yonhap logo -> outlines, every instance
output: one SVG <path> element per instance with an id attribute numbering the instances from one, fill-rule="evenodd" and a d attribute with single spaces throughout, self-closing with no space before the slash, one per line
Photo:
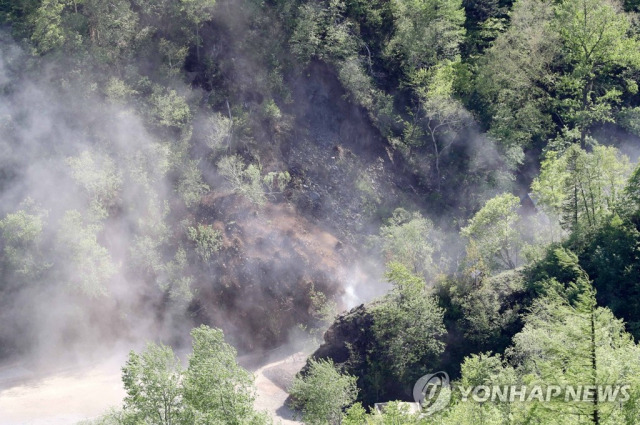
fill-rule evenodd
<path id="1" fill-rule="evenodd" d="M 427 416 L 442 410 L 449 405 L 451 398 L 451 388 L 448 373 L 441 371 L 435 373 L 426 375 L 420 378 L 414 386 L 413 393 L 414 399 L 422 408 L 422 413 Z"/>

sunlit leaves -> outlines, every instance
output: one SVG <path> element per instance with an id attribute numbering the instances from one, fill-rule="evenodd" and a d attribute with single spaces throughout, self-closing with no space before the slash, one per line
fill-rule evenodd
<path id="1" fill-rule="evenodd" d="M 591 152 L 587 152 L 576 145 L 572 145 L 562 155 L 550 150 L 541 165 L 540 175 L 535 179 L 532 185 L 533 193 L 540 206 L 550 215 L 562 218 L 565 228 L 574 230 L 594 227 L 610 214 L 618 210 L 626 181 L 631 171 L 629 159 L 613 147 L 597 146 Z"/>
<path id="2" fill-rule="evenodd" d="M 68 158 L 67 163 L 71 169 L 71 175 L 80 187 L 84 190 L 88 197 L 90 202 L 92 212 L 97 219 L 105 218 L 108 214 L 110 209 L 114 207 L 117 201 L 122 182 L 122 178 L 113 161 L 109 156 L 100 156 L 85 149 L 79 156 Z"/>
<path id="3" fill-rule="evenodd" d="M 302 418 L 305 424 L 314 425 L 339 425 L 342 421 L 343 409 L 354 402 L 358 391 L 355 377 L 341 374 L 334 365 L 332 360 L 321 360 L 309 359 L 309 368 L 305 376 L 297 375 L 288 391 L 293 399 L 293 406 L 300 410 Z"/>
<path id="4" fill-rule="evenodd" d="M 459 45 L 465 34 L 464 24 L 465 16 L 461 0 L 393 0 L 393 13 L 396 31 L 387 48 L 387 55 L 400 55 L 402 64 L 409 71 L 422 68 L 428 68 L 435 65 L 442 60 L 455 58 L 459 52 Z"/>
<path id="5" fill-rule="evenodd" d="M 122 369 L 122 378 L 127 395 L 124 399 L 124 410 L 131 413 L 138 423 L 154 423 L 162 425 L 180 424 L 184 414 L 180 384 L 183 372 L 179 359 L 174 354 L 171 348 L 164 345 L 148 344 L 146 350 L 139 354 L 131 351 L 125 365 Z"/>
<path id="6" fill-rule="evenodd" d="M 86 223 L 79 211 L 75 210 L 68 210 L 60 222 L 58 233 L 58 239 L 62 252 L 66 255 L 68 271 L 68 283 L 73 289 L 92 297 L 102 296 L 108 294 L 108 284 L 110 279 L 116 272 L 116 268 L 107 249 L 98 242 L 98 233 L 101 229 L 98 225 Z"/>
<path id="7" fill-rule="evenodd" d="M 234 192 L 244 196 L 257 205 L 263 205 L 269 196 L 273 196 L 278 193 L 282 192 L 289 182 L 291 178 L 288 172 L 271 172 L 264 174 L 260 165 L 252 164 L 246 165 L 240 157 L 236 156 L 228 156 L 221 159 L 218 163 L 218 168 L 220 173 L 227 181 Z"/>
<path id="8" fill-rule="evenodd" d="M 461 235 L 474 241 L 484 260 L 493 270 L 500 269 L 510 269 L 516 267 L 520 261 L 518 256 L 522 245 L 522 240 L 517 227 L 519 219 L 518 211 L 520 204 L 519 198 L 510 194 L 504 194 L 493 198 L 486 203 L 481 210 L 476 213 L 467 226 L 461 229 Z"/>
<path id="9" fill-rule="evenodd" d="M 189 226 L 187 229 L 187 236 L 195 244 L 195 251 L 201 259 L 202 261 L 207 262 L 211 259 L 212 255 L 220 249 L 222 242 L 222 237 L 219 231 L 218 231 L 211 226 L 198 223 L 194 226 Z"/>
<path id="10" fill-rule="evenodd" d="M 135 423 L 147 423 L 167 425 L 192 424 L 203 424 L 256 425 L 268 423 L 266 418 L 253 409 L 254 392 L 252 375 L 236 363 L 236 350 L 224 341 L 224 336 L 221 330 L 202 326 L 192 329 L 193 350 L 189 358 L 188 366 L 185 370 L 171 348 L 162 344 L 148 344 L 145 350 L 139 354 L 132 351 L 122 371 L 122 378 L 127 395 L 124 400 L 124 408 L 122 417 Z"/>
<path id="11" fill-rule="evenodd" d="M 12 213 L 7 214 L 0 222 L 0 232 L 2 242 L 4 246 L 4 256 L 13 271 L 19 275 L 28 278 L 33 278 L 39 275 L 42 271 L 51 266 L 43 256 L 42 247 L 43 237 L 43 233 L 47 218 L 47 211 L 30 208 L 26 210 L 22 209 Z"/>
<path id="12" fill-rule="evenodd" d="M 441 271 L 433 257 L 436 250 L 440 248 L 440 242 L 435 228 L 432 222 L 418 213 L 411 213 L 398 207 L 386 224 L 380 228 L 380 241 L 382 250 L 386 260 L 401 263 L 414 272 L 427 278 L 433 278 Z"/>
<path id="13" fill-rule="evenodd" d="M 438 306 L 435 298 L 427 292 L 425 280 L 411 273 L 406 267 L 399 263 L 389 263 L 386 275 L 387 279 L 394 287 L 381 303 L 375 305 L 373 310 L 374 318 L 374 324 L 373 329 L 378 341 L 383 341 L 384 352 L 383 356 L 388 362 L 387 368 L 392 371 L 395 377 L 403 382 L 410 382 L 425 373 L 430 363 L 435 361 L 444 348 L 444 344 L 440 339 L 447 333 L 442 322 L 444 311 Z"/>

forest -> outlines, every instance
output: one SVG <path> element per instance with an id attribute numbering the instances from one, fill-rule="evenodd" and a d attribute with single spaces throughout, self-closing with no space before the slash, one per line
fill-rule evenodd
<path id="1" fill-rule="evenodd" d="M 67 366 L 126 347 L 126 361 L 120 365 L 124 398 L 119 406 L 79 423 L 84 425 L 277 424 L 284 418 L 256 407 L 255 375 L 237 359 L 287 347 L 306 347 L 306 364 L 285 386 L 296 423 L 312 425 L 545 424 L 636 425 L 640 417 L 640 0 L 0 0 L 0 402 L 4 388 L 1 365 Z M 547 398 L 468 400 L 463 389 L 503 387 L 592 388 L 576 401 L 557 394 Z M 447 376 L 447 405 L 413 412 L 416 381 L 443 370 Z M 608 385 L 624 388 L 617 399 L 599 392 Z"/>

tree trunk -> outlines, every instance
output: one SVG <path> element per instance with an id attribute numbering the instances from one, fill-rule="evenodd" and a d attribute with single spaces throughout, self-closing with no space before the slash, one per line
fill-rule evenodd
<path id="1" fill-rule="evenodd" d="M 595 319 L 595 308 L 596 307 L 592 306 L 592 310 L 590 315 L 591 319 L 591 344 L 590 349 L 591 359 L 591 363 L 593 379 L 593 384 L 596 388 L 593 403 L 593 407 L 592 420 L 594 425 L 600 425 L 599 404 L 599 392 L 597 386 L 598 385 L 597 378 L 597 369 L 596 346 Z"/>

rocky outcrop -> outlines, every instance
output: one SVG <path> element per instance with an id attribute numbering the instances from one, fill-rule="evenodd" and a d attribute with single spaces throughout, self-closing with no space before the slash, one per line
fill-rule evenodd
<path id="1" fill-rule="evenodd" d="M 331 358 L 336 364 L 343 365 L 350 360 L 355 360 L 356 355 L 366 353 L 366 349 L 372 340 L 371 330 L 373 323 L 373 319 L 372 315 L 365 305 L 361 304 L 350 311 L 339 316 L 324 334 L 324 341 L 320 347 L 313 353 L 311 357 L 317 359 Z"/>
<path id="2" fill-rule="evenodd" d="M 344 372 L 357 377 L 359 390 L 358 400 L 370 406 L 382 400 L 409 400 L 410 393 L 407 392 L 407 388 L 395 378 L 391 377 L 382 356 L 384 351 L 384 341 L 378 341 L 373 331 L 374 318 L 373 309 L 375 303 L 358 306 L 338 317 L 324 335 L 324 343 L 309 357 L 316 359 L 332 359 L 337 366 Z M 308 369 L 308 362 L 300 372 L 304 375 Z"/>

